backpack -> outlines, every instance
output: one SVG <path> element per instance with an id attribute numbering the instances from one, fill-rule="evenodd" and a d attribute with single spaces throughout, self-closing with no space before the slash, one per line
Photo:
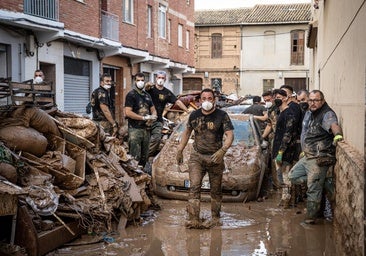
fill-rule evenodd
<path id="1" fill-rule="evenodd" d="M 92 106 L 90 101 L 86 106 L 86 112 L 87 114 L 91 114 L 92 110 Z"/>

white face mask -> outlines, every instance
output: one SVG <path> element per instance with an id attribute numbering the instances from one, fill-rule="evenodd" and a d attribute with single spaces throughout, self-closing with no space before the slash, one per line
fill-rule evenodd
<path id="1" fill-rule="evenodd" d="M 157 78 L 157 85 L 162 86 L 164 85 L 164 79 L 159 78 L 158 80 Z"/>
<path id="2" fill-rule="evenodd" d="M 272 107 L 272 103 L 270 100 L 269 102 L 265 102 L 265 106 L 267 109 Z"/>
<path id="3" fill-rule="evenodd" d="M 34 78 L 33 83 L 35 84 L 39 84 L 43 82 L 43 78 L 38 76 Z"/>
<path id="4" fill-rule="evenodd" d="M 139 89 L 143 89 L 144 87 L 144 83 L 145 85 L 144 81 L 137 81 L 136 83 L 136 87 Z"/>
<path id="5" fill-rule="evenodd" d="M 208 111 L 212 110 L 214 106 L 212 102 L 208 101 L 204 101 L 202 104 L 202 108 L 206 111 Z"/>
<path id="6" fill-rule="evenodd" d="M 102 86 L 104 87 L 103 88 L 107 89 L 107 90 L 111 88 L 111 85 L 106 84 Z"/>

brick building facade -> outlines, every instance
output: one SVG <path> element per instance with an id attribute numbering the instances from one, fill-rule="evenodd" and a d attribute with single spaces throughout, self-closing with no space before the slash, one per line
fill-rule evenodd
<path id="1" fill-rule="evenodd" d="M 58 108 L 64 111 L 85 114 L 85 107 L 93 89 L 99 86 L 99 74 L 106 72 L 111 73 L 115 83 L 116 116 L 119 122 L 123 121 L 123 108 L 125 95 L 131 88 L 133 75 L 137 72 L 144 72 L 147 80 L 153 81 L 155 72 L 163 69 L 168 75 L 166 86 L 178 95 L 182 90 L 182 74 L 194 72 L 194 1 L 175 1 L 153 0 L 142 1 L 132 0 L 93 0 L 89 1 L 81 0 L 64 1 L 56 0 L 41 1 L 31 0 L 5 0 L 0 2 L 0 59 L 5 65 L 0 71 L 0 77 L 10 77 L 14 81 L 23 81 L 33 78 L 34 70 L 40 68 L 44 71 L 47 79 L 55 84 L 56 100 Z"/>

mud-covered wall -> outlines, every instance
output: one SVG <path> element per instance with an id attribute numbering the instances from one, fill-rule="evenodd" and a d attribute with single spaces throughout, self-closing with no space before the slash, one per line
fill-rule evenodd
<path id="1" fill-rule="evenodd" d="M 365 179 L 364 160 L 362 155 L 352 147 L 346 143 L 338 143 L 337 150 L 337 163 L 335 168 L 336 182 L 336 203 L 334 215 L 334 222 L 337 232 L 336 238 L 339 252 L 343 255 L 349 255 L 360 256 L 364 255 L 364 238 L 365 234 L 364 227 L 364 187 Z"/>

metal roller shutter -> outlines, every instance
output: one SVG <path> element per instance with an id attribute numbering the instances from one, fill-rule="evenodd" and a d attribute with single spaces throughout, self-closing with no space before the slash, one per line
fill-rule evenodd
<path id="1" fill-rule="evenodd" d="M 86 114 L 85 108 L 88 103 L 90 99 L 89 78 L 88 76 L 81 76 L 65 74 L 64 81 L 64 111 L 67 112 L 77 113 L 82 114 Z"/>
<path id="2" fill-rule="evenodd" d="M 90 99 L 90 67 L 91 63 L 88 61 L 66 57 L 64 59 L 64 111 L 69 112 L 81 114 L 86 114 L 86 106 Z"/>

